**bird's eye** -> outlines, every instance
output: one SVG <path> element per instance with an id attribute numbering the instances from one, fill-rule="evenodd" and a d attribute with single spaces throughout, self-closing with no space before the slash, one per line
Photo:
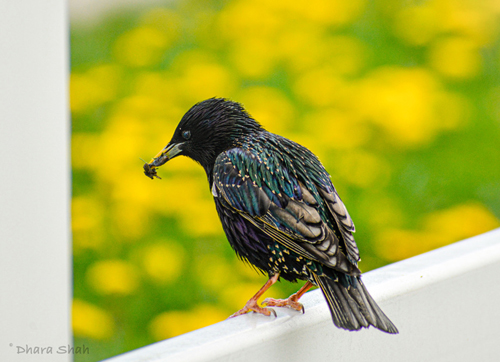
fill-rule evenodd
<path id="1" fill-rule="evenodd" d="M 182 135 L 184 139 L 189 140 L 191 136 L 191 132 L 188 130 L 187 130 L 183 132 Z"/>

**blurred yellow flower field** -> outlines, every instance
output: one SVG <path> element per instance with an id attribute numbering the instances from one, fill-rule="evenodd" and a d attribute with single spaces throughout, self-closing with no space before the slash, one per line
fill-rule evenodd
<path id="1" fill-rule="evenodd" d="M 214 96 L 238 100 L 268 131 L 279 133 L 309 148 L 321 158 L 356 224 L 356 238 L 362 254 L 361 270 L 366 271 L 500 227 L 500 6 L 493 0 L 364 1 L 314 0 L 309 2 L 232 0 L 227 2 L 190 0 L 169 2 L 169 6 L 110 16 L 90 28 L 72 28 L 71 91 L 73 191 L 72 210 L 74 273 L 73 329 L 76 340 L 92 347 L 94 361 L 221 321 L 241 307 L 267 279 L 235 257 L 220 226 L 203 169 L 190 160 L 179 157 L 158 171 L 161 179 L 152 181 L 143 175 L 141 166 L 165 146 L 183 114 L 195 103 Z M 265 296 L 284 297 L 299 289 L 300 285 L 280 282 Z M 79 354 L 77 361 L 85 361 L 88 356 Z"/>

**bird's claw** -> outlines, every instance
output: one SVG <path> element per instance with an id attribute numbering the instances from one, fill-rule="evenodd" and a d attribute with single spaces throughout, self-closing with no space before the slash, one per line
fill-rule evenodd
<path id="1" fill-rule="evenodd" d="M 261 307 L 256 303 L 247 303 L 242 309 L 235 313 L 230 316 L 229 318 L 231 318 L 252 312 L 253 312 L 269 316 L 272 314 L 277 318 L 277 314 L 275 310 L 271 308 L 265 308 Z"/>
<path id="2" fill-rule="evenodd" d="M 266 306 L 277 307 L 285 307 L 298 311 L 302 311 L 303 315 L 305 313 L 305 309 L 303 305 L 295 300 L 291 297 L 287 299 L 282 299 L 266 298 L 262 303 L 262 305 Z"/>

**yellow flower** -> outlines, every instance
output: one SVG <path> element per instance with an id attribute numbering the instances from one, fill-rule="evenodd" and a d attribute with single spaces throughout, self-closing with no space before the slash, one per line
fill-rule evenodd
<path id="1" fill-rule="evenodd" d="M 483 205 L 476 203 L 466 203 L 468 204 L 458 205 L 446 210 L 442 210 L 431 213 L 425 216 L 423 222 L 423 228 L 420 230 L 413 230 L 391 229 L 381 232 L 377 237 L 376 247 L 377 252 L 380 256 L 389 260 L 400 260 L 468 238 L 491 230 L 500 226 L 499 220 L 487 209 Z"/>
<path id="2" fill-rule="evenodd" d="M 368 195 L 359 201 L 358 208 L 363 211 L 359 213 L 362 218 L 365 215 L 369 215 L 366 219 L 370 226 L 372 233 L 389 228 L 400 228 L 407 220 L 408 215 L 407 215 L 399 200 L 391 197 L 382 189 L 372 190 L 371 195 Z M 349 204 L 345 206 L 349 209 Z"/>
<path id="3" fill-rule="evenodd" d="M 200 183 L 203 179 L 198 179 L 182 173 L 177 173 L 169 177 L 163 177 L 162 180 L 154 180 L 163 191 L 164 198 L 157 197 L 155 208 L 169 215 L 175 215 L 179 216 L 179 213 L 184 211 L 191 207 L 196 207 L 196 204 L 210 195 L 208 190 L 208 186 L 203 187 Z M 163 167 L 167 168 L 176 162 L 188 162 L 191 160 L 181 160 L 175 159 L 170 161 Z M 148 184 L 153 184 L 150 180 L 145 179 L 145 181 L 149 181 Z M 204 192 L 209 195 L 203 195 Z M 206 178 L 202 181 L 206 182 Z M 185 211 L 187 215 L 189 212 Z M 163 200 L 160 202 L 157 200 Z"/>
<path id="4" fill-rule="evenodd" d="M 93 169 L 98 164 L 99 160 L 99 154 L 98 150 L 100 146 L 100 137 L 98 134 L 88 133 L 73 133 L 71 139 L 71 153 L 72 167 L 76 169 Z"/>
<path id="5" fill-rule="evenodd" d="M 461 99 L 453 96 L 443 90 L 441 85 L 435 77 L 425 69 L 413 68 L 408 69 L 393 67 L 386 67 L 377 69 L 365 79 L 360 82 L 358 91 L 351 94 L 357 95 L 349 100 L 353 112 L 357 112 L 364 120 L 372 122 L 386 132 L 389 140 L 400 146 L 413 147 L 430 142 L 442 130 L 453 129 L 459 126 L 465 117 L 462 113 L 467 109 L 460 104 Z"/>
<path id="6" fill-rule="evenodd" d="M 294 124 L 295 110 L 290 101 L 279 89 L 275 88 L 259 86 L 261 87 L 254 86 L 243 90 L 238 97 L 238 100 L 242 102 L 251 115 L 269 131 L 275 133 L 281 133 Z"/>
<path id="7" fill-rule="evenodd" d="M 185 252 L 182 247 L 174 243 L 165 241 L 165 242 L 147 246 L 141 251 L 142 255 L 142 261 L 144 269 L 148 276 L 156 282 L 160 284 L 166 284 L 178 278 L 182 271 L 185 257 Z"/>
<path id="8" fill-rule="evenodd" d="M 231 48 L 230 58 L 232 62 L 236 67 L 243 77 L 255 79 L 264 79 L 270 75 L 276 65 L 278 59 L 274 44 L 267 39 L 255 37 L 247 37 L 249 38 L 244 38 L 234 44 Z"/>
<path id="9" fill-rule="evenodd" d="M 149 326 L 149 330 L 154 339 L 158 341 L 176 336 L 222 321 L 228 317 L 228 314 L 215 307 L 210 305 L 204 304 L 196 307 L 190 311 L 171 311 L 160 314 L 151 321 Z"/>
<path id="10" fill-rule="evenodd" d="M 122 73 L 120 68 L 115 65 L 99 65 L 83 73 L 72 73 L 70 77 L 70 106 L 72 112 L 81 112 L 114 100 L 116 97 L 120 84 Z"/>
<path id="11" fill-rule="evenodd" d="M 349 152 L 343 152 L 336 162 L 336 174 L 338 175 L 351 184 L 359 187 L 370 188 L 375 184 L 379 187 L 381 187 L 389 181 L 391 172 L 390 165 L 383 159 L 371 153 L 360 150 L 353 150 Z"/>
<path id="12" fill-rule="evenodd" d="M 323 56 L 323 61 L 333 68 L 337 74 L 348 75 L 357 74 L 365 65 L 366 52 L 367 53 L 365 44 L 359 39 L 351 36 L 338 35 L 326 38 L 322 44 L 321 44 L 325 54 Z"/>
<path id="13" fill-rule="evenodd" d="M 376 238 L 375 246 L 377 254 L 382 258 L 392 261 L 396 261 L 405 259 L 425 252 L 444 245 L 441 241 L 439 235 L 423 231 L 395 229 L 388 229 L 378 234 Z"/>
<path id="14" fill-rule="evenodd" d="M 222 228 L 214 204 L 212 200 L 199 200 L 196 202 L 189 204 L 185 201 L 183 194 L 178 196 L 180 198 L 185 202 L 182 208 L 177 210 L 176 213 L 180 213 L 181 219 L 185 232 L 196 237 L 205 236 L 212 236 L 222 234 Z M 199 184 L 199 188 L 204 189 Z"/>
<path id="15" fill-rule="evenodd" d="M 143 131 L 145 126 L 138 117 L 121 115 L 116 116 L 109 120 L 107 129 L 101 134 L 100 145 L 97 149 L 93 150 L 99 159 L 95 170 L 98 176 L 103 180 L 110 182 L 115 182 L 121 176 L 128 166 L 136 164 L 139 166 L 141 161 L 139 160 L 141 147 L 148 142 Z"/>
<path id="16" fill-rule="evenodd" d="M 496 0 L 485 0 L 484 3 L 484 8 L 491 13 L 496 15 L 500 14 L 500 3 Z"/>
<path id="17" fill-rule="evenodd" d="M 130 200 L 114 203 L 111 215 L 113 231 L 117 232 L 121 236 L 115 241 L 119 242 L 132 241 L 142 236 L 148 228 L 150 220 L 149 218 L 148 207 L 142 203 L 136 203 Z M 133 193 L 139 193 L 136 189 Z"/>
<path id="18" fill-rule="evenodd" d="M 482 66 L 482 61 L 480 53 L 480 49 L 475 43 L 468 39 L 459 37 L 452 37 L 435 42 L 429 51 L 429 61 L 431 66 L 436 70 L 445 76 L 453 78 L 471 78 L 480 73 Z"/>
<path id="19" fill-rule="evenodd" d="M 128 104 L 124 103 L 119 111 L 127 111 L 127 107 L 133 110 L 140 111 L 140 115 L 147 117 L 165 117 L 164 126 L 169 122 L 172 122 L 172 127 L 175 127 L 174 121 L 178 121 L 185 111 L 178 102 L 178 93 L 175 81 L 172 75 L 164 72 L 152 72 L 142 71 L 134 78 L 133 93 L 134 95 L 130 97 Z M 144 107 L 140 107 L 141 102 L 144 105 L 150 103 L 152 108 L 148 110 Z"/>
<path id="20" fill-rule="evenodd" d="M 98 200 L 93 197 L 83 196 L 79 196 L 72 199 L 72 213 L 71 217 L 72 221 L 73 243 L 74 251 L 76 253 L 82 249 L 88 248 L 92 249 L 96 249 L 101 246 L 103 242 L 102 225 L 103 215 L 102 206 Z"/>
<path id="21" fill-rule="evenodd" d="M 81 196 L 73 197 L 72 202 L 72 230 L 87 230 L 95 227 L 100 221 L 103 215 L 102 210 L 102 206 L 96 199 L 89 197 Z"/>
<path id="22" fill-rule="evenodd" d="M 230 73 L 228 69 L 216 63 L 197 63 L 193 62 L 192 64 L 186 64 L 181 77 L 177 86 L 182 92 L 184 98 L 193 104 L 202 100 L 213 97 L 230 97 L 236 86 L 235 75 Z"/>
<path id="23" fill-rule="evenodd" d="M 396 14 L 395 27 L 395 35 L 401 38 L 411 45 L 416 45 L 418 46 L 428 44 L 438 33 L 440 29 L 440 14 L 438 13 L 436 8 L 427 3 L 425 5 L 413 6 L 402 9 L 400 12 Z"/>
<path id="24" fill-rule="evenodd" d="M 246 0 L 235 1 L 229 2 L 227 6 L 223 8 L 218 17 L 218 33 L 228 38 L 236 41 L 250 37 L 269 38 L 278 32 L 282 25 L 284 17 L 270 9 L 271 2 L 258 2 Z"/>
<path id="25" fill-rule="evenodd" d="M 326 63 L 330 64 L 341 72 L 346 73 L 358 67 L 359 61 L 362 57 L 351 56 L 353 48 L 359 49 L 353 41 L 347 42 L 333 42 L 325 38 L 329 27 L 344 25 L 354 20 L 362 11 L 364 7 L 364 1 L 314 0 L 305 7 L 300 2 L 280 1 L 233 1 L 223 9 L 218 18 L 219 33 L 233 41 L 231 59 L 245 77 L 261 79 L 270 75 L 274 67 L 280 60 L 284 60 L 291 70 L 298 73 L 313 67 L 321 66 Z M 346 49 L 348 56 L 339 61 L 334 53 L 343 53 Z"/>
<path id="26" fill-rule="evenodd" d="M 235 271 L 235 267 L 225 259 L 219 255 L 215 254 L 205 254 L 198 258 L 197 259 L 195 265 L 197 277 L 200 283 L 205 287 L 217 292 L 221 290 L 226 285 L 234 285 L 239 279 L 239 275 Z"/>
<path id="27" fill-rule="evenodd" d="M 136 268 L 128 262 L 121 260 L 106 260 L 102 261 L 99 261 L 90 266 L 86 274 L 86 279 L 89 285 L 95 289 L 99 294 L 112 294 L 125 295 L 134 293 L 139 286 L 139 277 Z"/>
<path id="28" fill-rule="evenodd" d="M 436 2 L 437 12 L 440 14 L 439 21 L 442 25 L 444 33 L 453 34 L 466 37 L 474 43 L 478 47 L 482 47 L 490 44 L 495 40 L 498 29 L 498 18 L 491 6 L 485 1 L 457 1 L 441 0 Z"/>
<path id="29" fill-rule="evenodd" d="M 453 207 L 446 210 L 437 211 L 426 216 L 424 220 L 424 228 L 430 232 L 440 234 L 445 242 L 453 242 L 474 236 L 491 230 L 500 226 L 499 220 L 483 205 L 475 202 L 471 202 Z"/>
<path id="30" fill-rule="evenodd" d="M 109 338 L 113 335 L 115 328 L 113 319 L 108 312 L 96 306 L 79 299 L 74 299 L 72 307 L 72 327 L 75 337 L 86 337 L 100 340 Z"/>
<path id="31" fill-rule="evenodd" d="M 271 6 L 276 6 L 278 11 L 288 11 L 293 12 L 293 15 L 300 17 L 302 21 L 306 20 L 316 24 L 329 25 L 343 25 L 352 22 L 364 9 L 364 0 L 358 0 L 347 1 L 337 0 L 312 0 L 308 2 L 307 6 L 300 2 L 282 0 L 271 2 Z"/>
<path id="32" fill-rule="evenodd" d="M 435 79 L 426 71 L 422 69 L 411 69 L 407 70 L 394 68 L 383 68 L 377 70 L 362 83 L 361 94 L 363 104 L 360 105 L 360 110 L 367 118 L 372 120 L 384 128 L 395 140 L 408 144 L 426 142 L 433 136 L 432 99 L 437 87 Z"/>
<path id="33" fill-rule="evenodd" d="M 164 112 L 168 112 L 160 99 L 155 98 L 143 95 L 131 95 L 131 96 L 121 99 L 116 105 L 114 109 L 113 115 L 117 120 L 121 117 L 132 119 L 134 118 L 141 119 L 147 119 L 155 117 L 164 116 Z M 145 125 L 136 125 L 140 127 L 145 128 Z M 120 123 L 119 127 L 122 129 L 123 127 Z"/>
<path id="34" fill-rule="evenodd" d="M 337 149 L 350 149 L 357 148 L 367 143 L 371 135 L 371 131 L 364 122 L 360 122 L 359 117 L 355 114 L 351 112 L 341 111 L 334 108 L 329 108 L 307 114 L 303 123 L 307 128 L 307 132 L 311 134 L 315 134 L 317 138 L 325 147 Z"/>
<path id="35" fill-rule="evenodd" d="M 277 59 L 282 59 L 284 64 L 295 74 L 300 74 L 313 68 L 329 63 L 331 59 L 326 59 L 325 33 L 323 29 L 317 26 L 317 24 L 288 22 L 286 27 L 276 35 L 276 39 L 272 41 L 267 40 L 272 48 L 272 53 Z"/>
<path id="36" fill-rule="evenodd" d="M 403 39 L 411 45 L 427 45 L 440 34 L 452 34 L 464 37 L 475 43 L 477 47 L 488 45 L 495 39 L 495 34 L 498 29 L 498 22 L 495 13 L 496 6 L 492 4 L 495 0 L 488 4 L 488 1 L 458 1 L 437 0 L 425 2 L 421 5 L 404 8 L 396 14 L 395 29 L 395 34 Z"/>
<path id="37" fill-rule="evenodd" d="M 341 100 L 347 87 L 344 80 L 330 67 L 325 67 L 323 68 L 313 69 L 299 76 L 293 86 L 294 93 L 307 104 L 316 107 L 330 106 L 337 103 Z"/>
<path id="38" fill-rule="evenodd" d="M 160 62 L 165 51 L 170 45 L 172 40 L 163 32 L 153 27 L 147 26 L 143 26 L 130 30 L 119 37 L 114 45 L 114 53 L 117 59 L 122 63 L 131 67 L 142 67 L 155 65 Z"/>

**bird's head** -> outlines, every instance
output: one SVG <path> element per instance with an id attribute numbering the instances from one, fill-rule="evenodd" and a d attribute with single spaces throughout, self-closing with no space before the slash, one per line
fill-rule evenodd
<path id="1" fill-rule="evenodd" d="M 215 160 L 220 153 L 235 146 L 240 138 L 246 135 L 262 131 L 261 127 L 244 109 L 239 103 L 220 98 L 212 98 L 196 104 L 183 116 L 173 135 L 171 140 L 153 159 L 146 167 L 150 170 L 154 170 L 176 156 L 185 155 L 200 163 L 205 169 L 209 173 L 213 167 Z"/>

